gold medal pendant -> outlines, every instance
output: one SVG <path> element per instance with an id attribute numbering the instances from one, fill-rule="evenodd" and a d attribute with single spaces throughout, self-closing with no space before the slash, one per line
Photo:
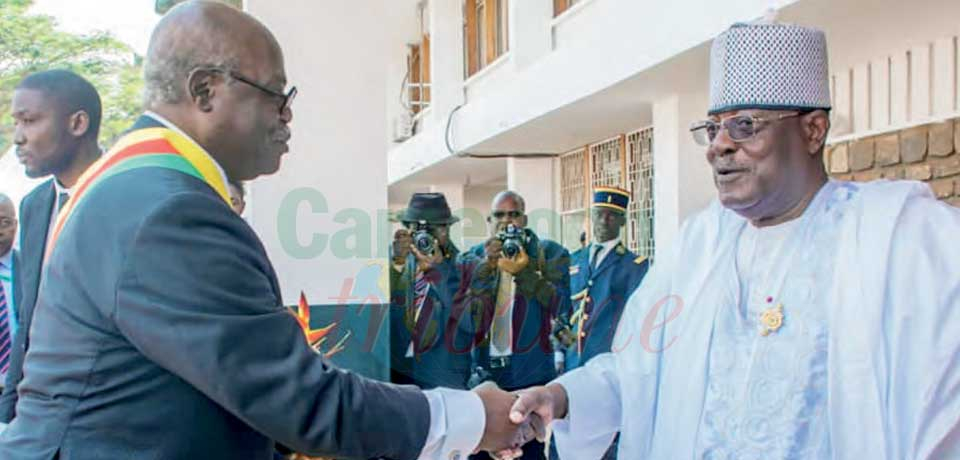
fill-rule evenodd
<path id="1" fill-rule="evenodd" d="M 776 332 L 782 327 L 784 318 L 783 309 L 783 304 L 777 304 L 776 307 L 769 308 L 761 312 L 759 320 L 761 325 L 760 334 L 765 337 L 772 333 Z"/>

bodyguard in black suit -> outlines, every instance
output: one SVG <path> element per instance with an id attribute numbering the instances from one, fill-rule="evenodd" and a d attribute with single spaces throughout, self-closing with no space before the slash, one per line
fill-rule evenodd
<path id="1" fill-rule="evenodd" d="M 18 327 L 10 357 L 10 364 L 0 401 L 0 422 L 7 423 L 14 417 L 17 398 L 17 386 L 22 379 L 22 369 L 25 353 L 29 346 L 29 334 L 41 278 L 41 267 L 45 245 L 55 213 L 68 201 L 69 192 L 80 176 L 101 154 L 97 142 L 101 117 L 101 103 L 97 91 L 89 82 L 72 72 L 64 70 L 51 70 L 32 74 L 20 82 L 13 93 L 12 110 L 15 127 L 13 140 L 19 160 L 24 164 L 27 176 L 35 178 L 53 175 L 51 179 L 38 186 L 20 202 L 20 262 L 15 285 L 18 313 Z"/>
<path id="2" fill-rule="evenodd" d="M 533 431 L 505 422 L 514 397 L 490 385 L 473 393 L 451 390 L 429 392 L 372 381 L 336 368 L 309 347 L 294 316 L 283 306 L 274 270 L 255 232 L 230 209 L 227 177 L 245 181 L 277 170 L 287 147 L 293 90 L 282 92 L 286 80 L 280 46 L 264 26 L 243 12 L 217 2 L 188 2 L 170 11 L 154 31 L 145 64 L 149 113 L 84 176 L 52 232 L 14 422 L 0 434 L 0 459 L 269 459 L 276 441 L 304 453 L 341 458 L 454 459 L 474 449 L 497 450 L 519 446 Z"/>

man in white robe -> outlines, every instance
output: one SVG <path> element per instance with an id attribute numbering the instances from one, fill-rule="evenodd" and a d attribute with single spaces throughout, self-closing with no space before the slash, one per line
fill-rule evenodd
<path id="1" fill-rule="evenodd" d="M 711 55 L 711 105 L 708 119 L 690 129 L 706 145 L 719 199 L 683 224 L 676 246 L 659 257 L 649 276 L 628 302 L 612 350 L 546 386 L 521 391 L 510 418 L 518 422 L 533 412 L 550 424 L 562 459 L 598 460 L 619 430 L 621 459 L 960 459 L 960 211 L 936 200 L 925 183 L 885 180 L 858 184 L 830 180 L 824 170 L 823 147 L 828 134 L 830 105 L 825 37 L 819 30 L 776 23 L 737 24 L 715 40 Z"/>

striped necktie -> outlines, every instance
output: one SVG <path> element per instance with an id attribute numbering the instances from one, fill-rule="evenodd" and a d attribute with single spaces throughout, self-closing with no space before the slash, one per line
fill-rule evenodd
<path id="1" fill-rule="evenodd" d="M 410 328 L 412 334 L 410 343 L 407 348 L 406 357 L 411 357 L 423 351 L 418 349 L 420 340 L 417 331 L 417 325 L 423 305 L 424 306 L 429 290 L 429 283 L 427 279 L 420 270 L 416 270 L 414 282 L 414 298 L 409 310 L 405 313 L 408 321 L 412 320 Z"/>
<path id="2" fill-rule="evenodd" d="M 417 270 L 415 275 L 414 290 L 414 300 L 412 304 L 414 309 L 415 321 L 419 320 L 419 315 L 423 307 L 429 291 L 429 283 L 423 272 Z"/>
<path id="3" fill-rule="evenodd" d="M 0 283 L 0 375 L 4 375 L 7 373 L 9 366 L 10 353 L 12 349 L 10 323 L 8 305 L 6 294 L 2 283 Z"/>

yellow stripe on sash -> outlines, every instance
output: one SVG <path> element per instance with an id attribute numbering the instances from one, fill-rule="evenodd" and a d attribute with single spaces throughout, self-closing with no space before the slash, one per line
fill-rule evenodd
<path id="1" fill-rule="evenodd" d="M 219 168 L 208 153 L 205 152 L 202 147 L 195 143 L 194 141 L 171 130 L 165 128 L 163 136 L 170 143 L 198 170 L 205 180 L 221 197 L 229 206 L 231 202 L 227 186 L 224 180 Z"/>

